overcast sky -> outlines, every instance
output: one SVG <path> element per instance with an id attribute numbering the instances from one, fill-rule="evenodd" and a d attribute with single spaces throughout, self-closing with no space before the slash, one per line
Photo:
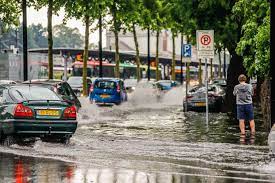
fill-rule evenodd
<path id="1" fill-rule="evenodd" d="M 28 25 L 41 23 L 45 28 L 47 25 L 47 8 L 43 8 L 38 11 L 31 7 L 32 8 L 28 8 L 27 13 L 27 18 Z M 67 22 L 67 26 L 72 28 L 77 27 L 80 31 L 80 32 L 84 37 L 85 32 L 85 28 L 83 25 L 82 21 L 74 19 L 72 19 Z M 65 15 L 64 9 L 59 12 L 59 16 L 54 15 L 53 18 L 53 26 L 59 24 L 61 24 Z M 97 44 L 98 44 L 99 34 L 98 36 L 98 31 L 95 31 L 95 33 L 90 34 L 90 42 Z M 102 34 L 103 38 L 103 48 L 106 44 L 105 33 Z"/>

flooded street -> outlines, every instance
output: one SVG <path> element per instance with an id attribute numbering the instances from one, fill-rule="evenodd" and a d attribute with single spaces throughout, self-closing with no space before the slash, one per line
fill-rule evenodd
<path id="1" fill-rule="evenodd" d="M 69 145 L 43 142 L 39 140 L 28 145 L 20 145 L 16 144 L 9 147 L 0 147 L 0 182 L 66 182 L 74 183 L 78 182 L 93 183 L 124 182 L 148 183 L 213 182 L 275 182 L 275 164 L 269 160 L 267 141 L 268 134 L 261 126 L 262 121 L 256 120 L 256 127 L 257 131 L 255 139 L 246 139 L 245 144 L 240 143 L 238 123 L 231 121 L 226 114 L 218 113 L 210 113 L 209 125 L 205 125 L 205 113 L 187 112 L 186 115 L 182 110 L 182 95 L 183 91 L 180 87 L 169 92 L 159 101 L 145 91 L 142 95 L 139 90 L 129 96 L 129 101 L 118 106 L 101 106 L 91 105 L 87 99 L 82 98 L 82 107 L 78 119 L 79 123 L 78 128 Z"/>

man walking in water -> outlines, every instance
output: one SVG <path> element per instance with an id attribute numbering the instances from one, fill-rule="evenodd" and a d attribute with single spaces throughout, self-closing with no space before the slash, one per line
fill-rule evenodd
<path id="1" fill-rule="evenodd" d="M 236 96 L 237 110 L 237 117 L 239 121 L 239 125 L 241 133 L 242 134 L 240 135 L 245 137 L 245 120 L 249 120 L 251 131 L 251 135 L 254 136 L 255 134 L 255 126 L 252 99 L 253 94 L 253 90 L 252 85 L 246 83 L 247 78 L 246 77 L 245 75 L 241 74 L 238 78 L 238 80 L 240 84 L 236 85 L 234 88 L 233 94 Z"/>

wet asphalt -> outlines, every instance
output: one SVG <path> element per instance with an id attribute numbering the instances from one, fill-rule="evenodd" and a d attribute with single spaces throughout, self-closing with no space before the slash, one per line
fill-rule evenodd
<path id="1" fill-rule="evenodd" d="M 121 182 L 152 183 L 165 182 L 169 183 L 192 182 L 275 182 L 275 163 L 269 159 L 269 149 L 267 145 L 267 138 L 268 134 L 262 126 L 261 116 L 257 116 L 256 125 L 257 133 L 255 139 L 249 138 L 249 132 L 244 142 L 240 142 L 238 123 L 231 120 L 225 113 L 211 113 L 208 126 L 205 122 L 205 113 L 189 112 L 185 113 L 181 110 L 184 91 L 181 87 L 168 92 L 159 100 L 148 90 L 138 90 L 129 95 L 129 101 L 117 106 L 101 106 L 91 105 L 87 98 L 81 98 L 82 108 L 78 116 L 79 126 L 69 145 L 42 142 L 38 138 L 35 142 L 28 144 L 16 144 L 9 147 L 0 147 L 0 182 L 38 182 L 46 183 L 57 182 L 76 183 L 81 182 L 90 183 Z"/>

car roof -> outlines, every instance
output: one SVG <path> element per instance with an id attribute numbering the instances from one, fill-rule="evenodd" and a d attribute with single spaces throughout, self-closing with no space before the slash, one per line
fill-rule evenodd
<path id="1" fill-rule="evenodd" d="M 24 84 L 44 84 L 53 85 L 58 84 L 64 82 L 66 82 L 61 80 L 55 79 L 35 79 L 33 80 L 28 80 L 21 83 Z"/>
<path id="2" fill-rule="evenodd" d="M 118 78 L 110 78 L 104 77 L 106 78 L 96 78 L 95 81 L 107 81 L 105 80 L 109 81 L 113 81 L 115 82 L 120 81 L 124 81 L 122 79 Z"/>

